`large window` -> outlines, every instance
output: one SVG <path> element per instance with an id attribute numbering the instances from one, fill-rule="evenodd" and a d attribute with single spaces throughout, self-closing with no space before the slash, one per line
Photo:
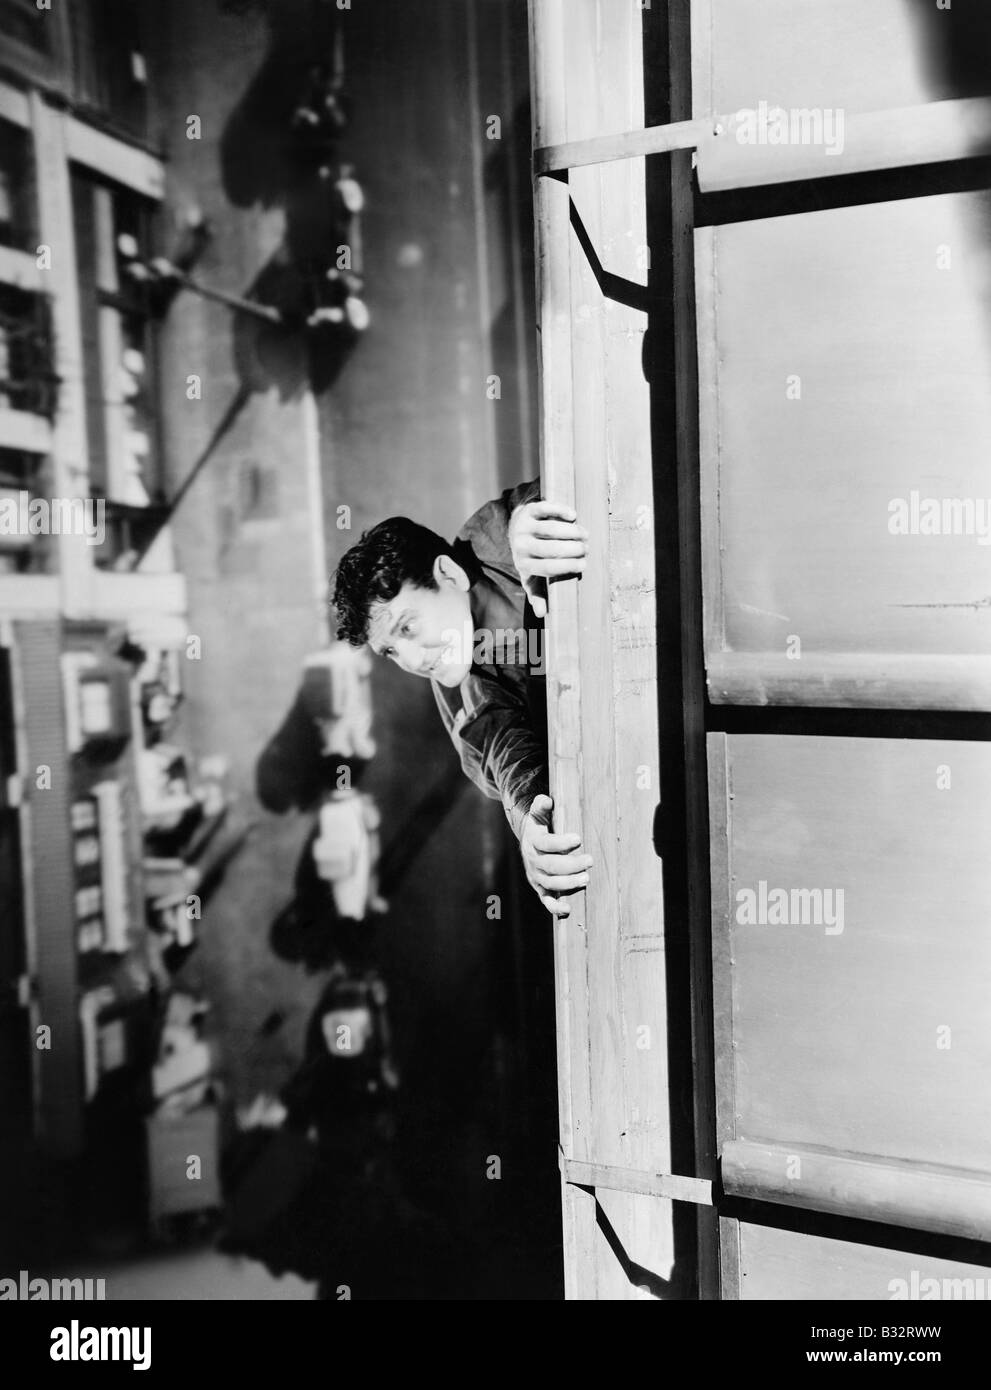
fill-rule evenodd
<path id="1" fill-rule="evenodd" d="M 56 402 L 56 382 L 52 362 L 52 343 L 48 302 L 44 296 L 0 283 L 0 408 L 12 409 L 52 418 Z"/>
<path id="2" fill-rule="evenodd" d="M 83 111 L 98 114 L 109 124 L 130 135 L 145 137 L 147 124 L 147 85 L 143 42 L 141 35 L 144 6 L 137 0 L 86 0 L 71 6 L 74 98 Z"/>
<path id="3" fill-rule="evenodd" d="M 157 404 L 155 385 L 155 330 L 147 288 L 130 274 L 127 266 L 150 255 L 153 206 L 136 195 L 81 170 L 73 170 L 72 184 L 82 326 L 91 486 L 95 495 L 129 508 L 144 508 L 160 499 Z"/>
<path id="4" fill-rule="evenodd" d="M 0 0 L 0 67 L 67 99 L 86 119 L 140 141 L 147 137 L 148 95 L 143 31 L 152 0 L 51 0 L 50 8 L 40 8 L 35 0 Z"/>
<path id="5" fill-rule="evenodd" d="M 35 239 L 33 170 L 28 133 L 9 122 L 0 120 L 0 246 L 21 250 L 28 250 Z"/>
<path id="6" fill-rule="evenodd" d="M 16 516 L 29 515 L 30 500 L 49 497 L 52 490 L 50 464 L 47 455 L 0 447 L 0 504 L 6 512 Z M 5 525 L 0 530 L 0 574 L 52 574 L 58 569 L 54 538 L 47 534 L 35 534 Z"/>
<path id="7" fill-rule="evenodd" d="M 28 131 L 0 120 L 0 247 L 6 248 L 0 290 L 0 464 L 0 498 L 5 518 L 0 530 L 0 574 L 53 573 L 56 563 L 50 537 L 25 530 L 23 504 L 51 491 L 48 421 L 53 419 L 57 405 L 58 382 L 53 359 L 54 351 L 50 298 L 41 290 L 43 279 L 35 270 L 35 248 L 38 242 L 33 158 Z M 11 514 L 19 518 L 17 525 L 11 525 Z"/>

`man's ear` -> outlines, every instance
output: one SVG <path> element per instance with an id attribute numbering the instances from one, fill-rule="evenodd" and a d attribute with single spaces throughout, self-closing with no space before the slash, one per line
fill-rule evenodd
<path id="1" fill-rule="evenodd" d="M 433 568 L 433 579 L 439 589 L 444 583 L 452 584 L 459 590 L 466 592 L 471 585 L 466 571 L 450 555 L 442 554 L 436 557 Z"/>

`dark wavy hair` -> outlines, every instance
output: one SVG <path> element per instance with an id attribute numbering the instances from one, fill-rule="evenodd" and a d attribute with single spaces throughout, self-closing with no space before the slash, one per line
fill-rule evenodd
<path id="1" fill-rule="evenodd" d="M 362 646 L 367 641 L 370 615 L 374 605 L 391 602 L 406 582 L 420 589 L 437 590 L 432 571 L 436 558 L 442 554 L 453 555 L 452 547 L 436 533 L 404 517 L 392 517 L 381 522 L 362 535 L 361 540 L 343 556 L 332 579 L 333 591 L 332 601 L 338 618 L 337 637 L 355 646 Z"/>

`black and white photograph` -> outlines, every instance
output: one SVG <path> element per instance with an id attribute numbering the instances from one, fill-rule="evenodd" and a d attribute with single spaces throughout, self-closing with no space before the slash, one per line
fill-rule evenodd
<path id="1" fill-rule="evenodd" d="M 152 1365 L 181 1346 L 167 1310 L 143 1303 L 648 1301 L 761 1305 L 793 1341 L 767 1344 L 765 1365 L 953 1363 L 954 1327 L 979 1326 L 945 1304 L 991 1300 L 991 12 L 985 0 L 0 0 L 0 1296 L 41 1360 Z M 729 1307 L 663 1325 L 686 1346 L 739 1325 Z"/>

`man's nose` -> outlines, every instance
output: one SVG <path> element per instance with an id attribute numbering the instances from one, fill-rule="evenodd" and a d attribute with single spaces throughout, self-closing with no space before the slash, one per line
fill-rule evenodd
<path id="1" fill-rule="evenodd" d="M 413 642 L 396 642 L 396 660 L 403 670 L 410 674 L 419 675 L 426 674 L 425 669 L 429 664 L 428 652 Z"/>

